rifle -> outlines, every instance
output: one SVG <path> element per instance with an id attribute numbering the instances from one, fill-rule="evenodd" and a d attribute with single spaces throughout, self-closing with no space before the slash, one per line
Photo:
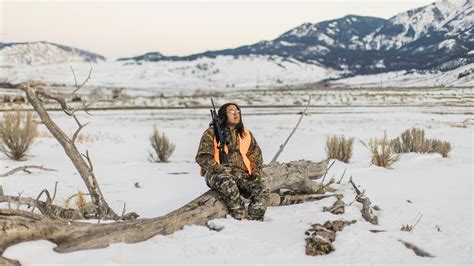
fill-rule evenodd
<path id="1" fill-rule="evenodd" d="M 227 165 L 228 163 L 228 157 L 226 151 L 225 153 L 224 145 L 227 144 L 228 140 L 226 133 L 221 127 L 221 120 L 217 114 L 214 103 L 212 98 L 211 97 L 211 101 L 213 108 L 214 109 L 209 111 L 211 112 L 212 124 L 213 125 L 216 138 L 216 141 L 218 145 L 219 152 L 219 156 L 220 164 Z"/>

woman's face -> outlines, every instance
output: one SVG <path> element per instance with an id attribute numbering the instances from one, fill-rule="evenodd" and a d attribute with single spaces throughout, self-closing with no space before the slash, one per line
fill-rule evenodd
<path id="1" fill-rule="evenodd" d="M 226 107 L 227 122 L 227 126 L 231 127 L 235 127 L 240 121 L 240 110 L 234 105 L 230 105 Z"/>

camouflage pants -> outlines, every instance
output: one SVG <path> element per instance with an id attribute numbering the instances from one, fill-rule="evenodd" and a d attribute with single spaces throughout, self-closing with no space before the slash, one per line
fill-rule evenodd
<path id="1" fill-rule="evenodd" d="M 207 177 L 207 183 L 210 188 L 219 192 L 223 197 L 223 199 L 227 206 L 231 215 L 235 218 L 240 220 L 245 218 L 245 204 L 241 197 L 242 196 L 251 200 L 248 209 L 247 218 L 253 220 L 263 220 L 263 219 L 267 206 L 266 206 L 269 195 L 268 190 L 260 179 L 253 179 L 246 174 L 240 175 L 240 176 L 230 173 L 225 172 L 220 174 L 213 174 Z"/>

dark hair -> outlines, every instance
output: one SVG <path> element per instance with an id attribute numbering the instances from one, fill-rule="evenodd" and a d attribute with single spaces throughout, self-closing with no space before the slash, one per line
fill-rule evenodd
<path id="1" fill-rule="evenodd" d="M 220 118 L 222 124 L 222 128 L 226 128 L 227 120 L 227 107 L 231 105 L 234 105 L 240 112 L 240 108 L 237 104 L 233 103 L 226 103 L 220 107 L 218 111 L 218 115 Z M 241 113 L 239 113 L 240 119 L 239 123 L 235 127 L 237 131 L 241 137 L 245 137 L 244 126 L 242 121 L 242 117 Z"/>

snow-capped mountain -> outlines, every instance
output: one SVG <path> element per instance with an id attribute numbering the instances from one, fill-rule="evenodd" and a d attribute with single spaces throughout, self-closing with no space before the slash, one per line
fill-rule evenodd
<path id="1" fill-rule="evenodd" d="M 237 56 L 256 55 L 274 55 L 320 65 L 345 71 L 351 75 L 358 74 L 367 74 L 408 69 L 437 70 L 445 71 L 474 62 L 474 40 L 473 31 L 474 19 L 473 0 L 444 0 L 429 5 L 401 13 L 387 20 L 379 18 L 349 15 L 342 18 L 313 24 L 305 23 L 283 34 L 274 40 L 261 42 L 232 49 L 206 52 L 183 57 L 156 55 L 152 53 L 135 57 L 122 59 L 154 61 L 167 60 L 193 60 L 203 57 L 213 58 L 223 55 Z"/>
<path id="2" fill-rule="evenodd" d="M 459 37 L 463 41 L 467 41 L 465 37 L 473 38 L 467 34 L 463 34 L 467 31 L 472 31 L 474 21 L 473 4 L 472 0 L 443 0 L 420 8 L 403 12 L 389 19 L 389 23 L 383 27 L 365 37 L 369 49 L 381 49 L 385 50 L 398 49 L 405 45 L 429 36 L 436 33 L 447 38 Z"/>
<path id="3" fill-rule="evenodd" d="M 77 62 L 98 62 L 105 61 L 105 57 L 100 55 L 79 49 L 47 42 L 29 42 L 25 43 L 0 43 L 0 65 L 28 65 L 51 64 Z"/>

